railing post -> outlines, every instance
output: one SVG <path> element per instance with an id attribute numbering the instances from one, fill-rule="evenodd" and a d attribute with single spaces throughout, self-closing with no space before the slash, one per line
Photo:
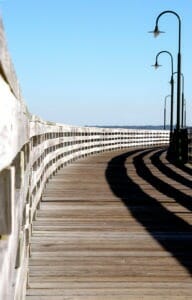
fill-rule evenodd
<path id="1" fill-rule="evenodd" d="M 0 192 L 1 190 L 0 197 L 0 235 L 9 235 L 12 231 L 12 229 L 14 225 L 14 208 L 15 188 L 15 169 L 14 167 L 10 167 L 5 169 L 0 173 Z"/>

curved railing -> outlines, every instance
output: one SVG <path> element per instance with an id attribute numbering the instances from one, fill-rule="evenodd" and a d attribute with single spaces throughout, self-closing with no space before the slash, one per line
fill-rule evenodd
<path id="1" fill-rule="evenodd" d="M 21 300 L 25 298 L 25 290 L 27 282 L 28 266 L 28 260 L 30 253 L 30 241 L 33 221 L 35 217 L 36 210 L 40 202 L 43 191 L 50 177 L 54 175 L 57 170 L 78 159 L 90 155 L 96 154 L 101 152 L 137 146 L 153 146 L 167 144 L 169 140 L 169 131 L 145 130 L 111 129 L 69 126 L 55 123 L 46 122 L 30 114 L 22 98 L 15 72 L 8 54 L 4 36 L 2 24 L 0 24 L 0 88 L 1 94 L 0 109 L 1 113 L 0 124 L 0 203 L 1 207 L 0 214 L 0 299 L 8 300 L 12 299 L 17 300 Z"/>

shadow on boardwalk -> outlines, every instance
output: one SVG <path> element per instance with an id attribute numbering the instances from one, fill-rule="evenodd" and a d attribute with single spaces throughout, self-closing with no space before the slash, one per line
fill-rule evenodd
<path id="1" fill-rule="evenodd" d="M 159 201 L 143 191 L 141 187 L 132 180 L 131 173 L 129 176 L 129 165 L 125 166 L 127 158 L 131 155 L 138 153 L 133 160 L 133 163 L 138 177 L 143 178 L 157 190 L 172 198 L 181 205 L 187 207 L 191 212 L 192 206 L 192 198 L 177 190 L 175 188 L 164 182 L 152 174 L 149 167 L 144 162 L 142 158 L 152 150 L 142 151 L 135 150 L 115 157 L 108 163 L 105 175 L 108 183 L 113 193 L 123 201 L 132 215 L 150 234 L 165 250 L 172 254 L 172 256 L 176 258 L 180 264 L 186 268 L 191 275 L 192 273 L 192 236 L 191 232 L 192 226 L 183 220 L 183 219 L 166 209 Z M 152 162 L 161 167 L 162 167 L 156 154 L 152 156 Z M 170 170 L 164 169 L 164 174 Z M 179 180 L 182 178 L 178 177 L 174 179 Z"/>
<path id="2" fill-rule="evenodd" d="M 159 169 L 159 171 L 163 173 L 170 178 L 182 184 L 187 187 L 192 188 L 192 181 L 175 172 L 166 165 L 160 160 L 160 155 L 166 150 L 162 150 L 152 155 L 151 160 L 155 167 Z M 190 169 L 184 165 L 176 165 L 178 168 L 187 173 L 189 173 L 189 175 L 192 175 L 192 169 Z M 191 170 L 191 174 L 190 172 Z M 165 192 L 166 194 L 166 191 Z M 183 195 L 182 196 L 183 198 Z"/>
<path id="3" fill-rule="evenodd" d="M 174 164 L 174 165 L 183 171 L 189 174 L 190 175 L 192 175 L 192 168 L 188 167 L 187 165 L 178 163 L 173 160 L 173 161 L 170 159 L 169 158 L 170 163 Z"/>

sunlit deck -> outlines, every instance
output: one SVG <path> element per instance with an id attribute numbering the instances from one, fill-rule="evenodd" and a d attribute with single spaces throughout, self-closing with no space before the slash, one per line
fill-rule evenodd
<path id="1" fill-rule="evenodd" d="M 153 148 L 140 149 L 132 148 L 127 152 L 123 151 L 109 152 L 79 160 L 61 169 L 49 182 L 44 193 L 33 227 L 27 296 L 27 300 L 61 300 L 71 299 L 94 300 L 163 299 L 191 299 L 192 289 L 192 251 L 191 212 L 192 204 L 191 179 L 192 169 L 186 166 L 180 168 L 169 163 L 165 157 L 165 149 Z"/>

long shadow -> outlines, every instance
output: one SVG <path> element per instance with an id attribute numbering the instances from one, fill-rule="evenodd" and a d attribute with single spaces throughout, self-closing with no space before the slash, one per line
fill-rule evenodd
<path id="1" fill-rule="evenodd" d="M 187 269 L 190 274 L 192 274 L 192 237 L 191 232 L 192 226 L 190 225 L 182 219 L 166 209 L 162 204 L 142 190 L 140 186 L 133 181 L 131 177 L 127 174 L 127 170 L 125 164 L 128 157 L 135 152 L 129 152 L 124 154 L 116 156 L 109 162 L 105 173 L 107 181 L 113 193 L 122 200 L 132 215 L 149 233 L 164 249 L 172 254 L 180 263 L 183 266 Z M 146 180 L 150 182 L 155 180 L 152 179 L 153 175 L 148 172 L 145 167 L 142 159 L 145 154 L 150 152 L 152 150 L 148 150 L 138 155 L 134 159 L 134 163 L 137 173 Z M 167 184 L 167 189 L 169 189 Z"/>
<path id="2" fill-rule="evenodd" d="M 152 163 L 154 164 L 156 168 L 170 178 L 190 188 L 192 188 L 192 181 L 175 172 L 161 161 L 160 159 L 160 155 L 165 151 L 163 150 L 156 152 L 151 158 Z"/>
<path id="3" fill-rule="evenodd" d="M 141 177 L 145 179 L 157 190 L 167 196 L 171 198 L 174 198 L 174 200 L 183 206 L 190 210 L 192 210 L 192 197 L 188 195 L 185 194 L 179 190 L 173 187 L 159 178 L 154 176 L 151 172 L 149 168 L 144 164 L 143 158 L 146 154 L 141 153 L 134 159 L 134 163 L 137 171 L 137 174 Z M 152 163 L 155 161 L 154 154 L 151 158 Z"/>
<path id="4" fill-rule="evenodd" d="M 190 175 L 192 175 L 192 168 L 189 167 L 185 164 L 180 163 L 176 162 L 174 162 L 176 161 L 170 158 L 167 158 L 170 163 L 171 163 L 182 170 Z"/>

